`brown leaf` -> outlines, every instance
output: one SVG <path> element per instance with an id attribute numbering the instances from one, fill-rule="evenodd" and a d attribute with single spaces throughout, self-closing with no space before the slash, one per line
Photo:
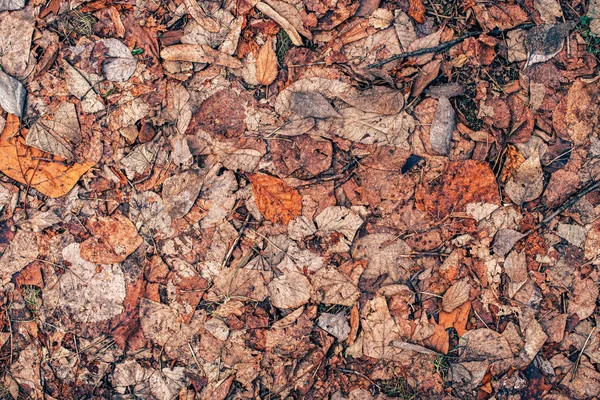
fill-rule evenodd
<path id="1" fill-rule="evenodd" d="M 261 48 L 256 59 L 256 76 L 259 83 L 263 85 L 269 85 L 277 78 L 278 72 L 278 64 L 276 55 L 273 49 L 271 37 L 269 38 Z"/>
<path id="2" fill-rule="evenodd" d="M 434 327 L 433 335 L 426 339 L 424 343 L 428 346 L 443 354 L 447 354 L 449 350 L 449 336 L 444 326 L 436 323 L 433 317 L 431 317 L 431 323 Z"/>
<path id="3" fill-rule="evenodd" d="M 439 154 L 444 155 L 448 155 L 450 151 L 452 143 L 452 136 L 456 121 L 456 115 L 454 109 L 449 101 L 447 97 L 441 97 L 438 104 L 430 130 L 430 141 L 432 149 Z"/>
<path id="4" fill-rule="evenodd" d="M 471 288 L 470 285 L 466 279 L 463 279 L 452 286 L 447 290 L 443 297 L 442 301 L 443 311 L 447 312 L 451 312 L 463 304 L 468 300 Z"/>
<path id="5" fill-rule="evenodd" d="M 92 263 L 101 264 L 118 263 L 123 261 L 134 251 L 140 246 L 143 241 L 132 222 L 124 216 L 120 214 L 116 214 L 111 217 L 93 217 L 88 224 L 88 228 L 93 236 L 82 243 L 80 249 L 82 258 Z"/>
<path id="6" fill-rule="evenodd" d="M 50 155 L 37 149 L 26 146 L 24 138 L 17 135 L 19 131 L 19 119 L 10 113 L 7 118 L 5 129 L 0 136 L 0 170 L 9 177 L 33 188 L 50 197 L 60 197 L 68 193 L 86 171 L 95 164 L 90 162 L 81 164 L 77 163 L 70 165 L 58 160 L 56 161 L 49 159 Z M 23 128 L 22 134 L 26 135 L 27 131 Z"/>
<path id="7" fill-rule="evenodd" d="M 257 174 L 248 175 L 257 205 L 259 209 L 265 218 L 273 222 L 287 225 L 293 219 L 301 214 L 302 208 L 302 199 L 297 190 L 292 188 L 280 179 L 269 175 Z"/>
<path id="8" fill-rule="evenodd" d="M 516 170 L 512 177 L 509 178 L 505 187 L 505 191 L 509 198 L 516 204 L 520 206 L 524 203 L 537 199 L 543 191 L 544 187 L 544 178 L 538 153 L 536 153 L 524 161 Z"/>
<path id="9" fill-rule="evenodd" d="M 469 320 L 469 315 L 471 308 L 471 302 L 465 302 L 464 304 L 456 309 L 449 313 L 442 310 L 439 315 L 439 324 L 444 326 L 445 330 L 452 327 L 457 331 L 458 336 L 460 337 L 467 331 L 466 326 Z"/>
<path id="10" fill-rule="evenodd" d="M 205 29 L 210 32 L 219 32 L 220 27 L 218 23 L 208 16 L 198 4 L 196 0 L 183 0 L 183 4 L 184 3 L 189 13 L 194 19 L 201 26 Z"/>

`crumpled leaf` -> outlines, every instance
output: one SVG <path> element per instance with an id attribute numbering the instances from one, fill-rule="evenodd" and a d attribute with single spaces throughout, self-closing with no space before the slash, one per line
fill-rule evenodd
<path id="1" fill-rule="evenodd" d="M 119 264 L 104 265 L 100 267 L 81 258 L 79 243 L 73 243 L 62 249 L 62 257 L 69 263 L 69 267 L 55 284 L 46 288 L 43 293 L 44 307 L 50 310 L 60 308 L 68 317 L 84 323 L 90 323 L 104 321 L 120 314 L 123 310 L 123 302 L 126 295 L 124 274 Z"/>
<path id="2" fill-rule="evenodd" d="M 48 154 L 36 149 L 27 147 L 24 139 L 20 136 L 15 136 L 18 131 L 19 121 L 16 116 L 9 114 L 4 131 L 0 136 L 0 170 L 7 176 L 31 187 L 50 197 L 60 197 L 68 193 L 78 181 L 80 177 L 95 164 L 90 162 L 80 164 L 76 163 L 71 165 L 58 161 L 48 161 Z"/>
<path id="3" fill-rule="evenodd" d="M 347 339 L 350 332 L 350 326 L 347 317 L 342 313 L 335 314 L 327 313 L 322 313 L 317 320 L 317 324 L 319 327 L 337 338 L 338 340 L 343 341 Z"/>
<path id="4" fill-rule="evenodd" d="M 107 49 L 106 58 L 102 66 L 102 70 L 106 77 L 109 81 L 122 82 L 127 81 L 134 73 L 137 65 L 137 61 L 135 57 L 133 57 L 128 47 L 117 39 L 111 38 L 101 40 L 101 41 Z"/>
<path id="5" fill-rule="evenodd" d="M 542 168 L 540 162 L 539 154 L 536 152 L 519 166 L 507 182 L 505 187 L 505 191 L 509 198 L 516 204 L 520 206 L 524 203 L 537 199 L 542 194 L 544 187 L 544 177 Z"/>
<path id="6" fill-rule="evenodd" d="M 455 309 L 459 307 L 466 302 L 469 298 L 470 291 L 471 287 L 467 279 L 462 279 L 464 280 L 459 281 L 453 285 L 447 290 L 442 299 L 442 303 L 443 311 L 447 312 L 451 312 Z"/>
<path id="7" fill-rule="evenodd" d="M 264 174 L 252 174 L 247 176 L 251 183 L 257 206 L 265 218 L 273 222 L 286 225 L 293 219 L 301 214 L 302 208 L 302 199 L 297 190 L 292 188 L 279 178 Z"/>
<path id="8" fill-rule="evenodd" d="M 39 252 L 35 236 L 33 233 L 23 231 L 19 231 L 12 240 L 9 245 L 0 258 L 0 284 L 3 285 L 10 281 L 12 275 L 18 272 L 38 257 Z"/>
<path id="9" fill-rule="evenodd" d="M 442 155 L 448 155 L 451 149 L 452 135 L 455 127 L 456 119 L 455 112 L 448 98 L 441 96 L 439 101 L 430 130 L 430 142 L 433 150 Z"/>
<path id="10" fill-rule="evenodd" d="M 312 292 L 312 287 L 308 279 L 302 274 L 295 272 L 290 272 L 274 279 L 269 283 L 268 287 L 271 303 L 274 307 L 288 309 L 295 309 L 309 302 Z"/>
<path id="11" fill-rule="evenodd" d="M 399 239 L 396 235 L 385 233 L 375 233 L 363 237 L 357 240 L 354 248 L 353 257 L 356 259 L 365 259 L 369 261 L 368 265 L 363 273 L 362 278 L 375 279 L 386 273 L 393 281 L 401 281 L 408 278 L 408 268 L 411 263 L 408 259 L 401 257 L 411 253 L 411 248 L 403 241 Z"/>
<path id="12" fill-rule="evenodd" d="M 166 206 L 159 195 L 151 191 L 144 191 L 146 192 L 136 193 L 131 200 L 130 207 L 129 218 L 135 225 L 139 232 L 145 235 L 151 236 L 168 237 L 171 233 L 171 217 L 166 211 Z"/>
<path id="13" fill-rule="evenodd" d="M 256 76 L 259 83 L 263 85 L 269 85 L 277 78 L 278 72 L 278 64 L 277 57 L 273 49 L 272 41 L 270 37 L 260 49 L 256 61 Z"/>
<path id="14" fill-rule="evenodd" d="M 121 214 L 116 214 L 110 217 L 93 217 L 88 222 L 88 229 L 92 233 L 92 237 L 80 244 L 81 258 L 87 261 L 98 264 L 118 263 L 123 261 L 140 246 L 143 240 L 132 222 Z"/>
<path id="15" fill-rule="evenodd" d="M 69 102 L 63 102 L 51 118 L 40 118 L 31 128 L 26 138 L 26 144 L 28 145 L 69 160 L 73 160 L 74 156 L 74 148 L 81 143 L 82 139 L 77 113 L 74 104 Z"/>
<path id="16" fill-rule="evenodd" d="M 525 335 L 525 344 L 520 356 L 523 367 L 524 367 L 530 364 L 541 349 L 548 338 L 547 334 L 542 329 L 541 325 L 533 318 L 527 325 L 526 329 L 521 328 L 521 331 L 524 331 Z"/>
<path id="17" fill-rule="evenodd" d="M 5 111 L 18 117 L 22 117 L 24 109 L 24 105 L 26 97 L 25 87 L 16 79 L 10 76 L 0 69 L 0 106 Z"/>

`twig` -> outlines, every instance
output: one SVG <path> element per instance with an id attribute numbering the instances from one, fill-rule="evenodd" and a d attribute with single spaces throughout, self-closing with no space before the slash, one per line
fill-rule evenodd
<path id="1" fill-rule="evenodd" d="M 596 328 L 596 326 L 594 326 L 587 337 L 585 342 L 580 351 L 577 359 L 573 367 L 572 375 L 570 381 L 574 379 L 577 369 L 580 363 L 581 358 L 590 339 Z"/>
<path id="2" fill-rule="evenodd" d="M 479 36 L 486 32 L 480 31 L 473 31 L 475 32 L 470 32 L 458 38 L 444 42 L 436 46 L 398 54 L 383 60 L 379 62 L 368 65 L 367 68 L 378 68 L 393 61 L 421 55 L 440 52 L 448 49 L 460 43 L 466 39 Z M 523 29 L 532 27 L 534 24 L 529 23 L 527 24 L 521 24 L 509 29 L 503 30 L 495 29 L 485 34 L 492 36 L 497 36 L 502 35 L 506 32 L 518 29 Z"/>
<path id="3" fill-rule="evenodd" d="M 545 218 L 533 228 L 527 231 L 524 235 L 527 236 L 536 231 L 576 203 L 582 198 L 589 193 L 599 188 L 600 188 L 600 180 L 592 183 L 586 187 L 581 190 L 576 194 L 570 198 L 557 209 Z"/>

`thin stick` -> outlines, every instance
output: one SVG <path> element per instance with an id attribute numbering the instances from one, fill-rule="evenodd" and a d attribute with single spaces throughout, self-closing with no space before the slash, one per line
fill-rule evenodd
<path id="1" fill-rule="evenodd" d="M 463 36 L 449 41 L 444 42 L 436 46 L 398 54 L 383 60 L 380 62 L 368 65 L 367 68 L 378 68 L 393 61 L 421 55 L 440 52 L 448 49 L 460 43 L 466 39 L 479 36 L 486 32 L 480 31 L 473 31 L 475 32 L 470 32 Z M 505 30 L 494 29 L 486 34 L 491 36 L 498 36 L 515 29 L 521 29 L 533 27 L 535 24 L 519 24 L 521 25 Z"/>
<path id="2" fill-rule="evenodd" d="M 581 358 L 590 339 L 596 328 L 596 326 L 594 326 L 587 337 L 585 342 L 584 343 L 573 368 L 572 375 L 570 381 L 574 379 L 577 369 L 580 363 Z"/>

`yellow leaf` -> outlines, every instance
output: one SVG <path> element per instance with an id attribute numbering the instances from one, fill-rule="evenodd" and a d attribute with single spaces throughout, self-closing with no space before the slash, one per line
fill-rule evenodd
<path id="1" fill-rule="evenodd" d="M 271 84 L 276 79 L 278 72 L 277 58 L 275 52 L 273 51 L 271 38 L 270 37 L 260 50 L 256 62 L 256 71 L 257 79 L 260 84 L 267 85 Z"/>
<path id="2" fill-rule="evenodd" d="M 53 159 L 51 155 L 35 148 L 27 146 L 23 137 L 28 132 L 23 128 L 19 136 L 19 120 L 17 116 L 8 113 L 5 129 L 0 136 L 0 171 L 9 177 L 39 191 L 43 194 L 54 198 L 62 196 L 68 193 L 87 170 L 92 167 L 95 163 L 74 164 L 70 165 L 63 161 Z"/>

